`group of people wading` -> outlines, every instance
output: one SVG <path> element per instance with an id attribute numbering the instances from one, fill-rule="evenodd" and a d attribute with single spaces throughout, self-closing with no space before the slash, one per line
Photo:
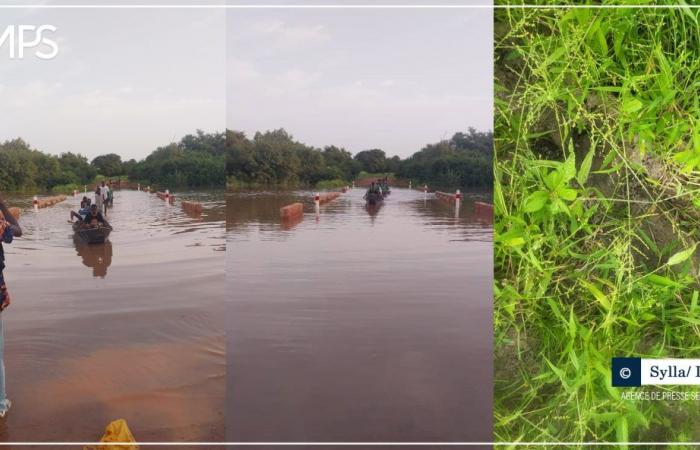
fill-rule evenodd
<path id="1" fill-rule="evenodd" d="M 81 202 L 79 211 L 77 213 L 71 210 L 70 215 L 70 222 L 75 218 L 86 226 L 95 227 L 106 224 L 105 217 L 109 208 L 113 207 L 113 191 L 108 183 L 104 181 L 97 185 L 94 194 L 94 203 L 85 195 Z"/>

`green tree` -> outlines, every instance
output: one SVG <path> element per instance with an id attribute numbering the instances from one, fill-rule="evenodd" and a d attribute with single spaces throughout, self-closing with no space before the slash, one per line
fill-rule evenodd
<path id="1" fill-rule="evenodd" d="M 61 170 L 63 173 L 61 184 L 77 183 L 80 184 L 88 184 L 94 179 L 97 174 L 97 170 L 90 164 L 85 156 L 69 152 L 61 154 L 58 158 L 58 162 Z"/>
<path id="2" fill-rule="evenodd" d="M 384 172 L 387 171 L 388 167 L 385 151 L 379 149 L 363 150 L 356 154 L 354 158 L 357 161 L 361 164 L 361 169 L 367 172 L 374 173 Z"/>
<path id="3" fill-rule="evenodd" d="M 379 149 L 365 150 L 352 157 L 351 153 L 335 146 L 327 146 L 320 150 L 297 141 L 283 129 L 257 133 L 249 140 L 244 133 L 231 130 L 226 131 L 226 175 L 232 184 L 247 185 L 300 185 L 313 186 L 323 181 L 348 182 L 353 179 L 362 171 L 374 173 L 391 172 L 403 177 L 430 184 L 454 187 L 491 187 L 493 180 L 492 166 L 493 152 L 493 137 L 491 132 L 480 132 L 470 127 L 467 132 L 456 133 L 451 139 L 434 144 L 429 144 L 403 162 L 397 155 L 387 159 L 385 152 Z"/>
<path id="4" fill-rule="evenodd" d="M 470 127 L 466 133 L 461 132 L 455 133 L 451 139 L 434 144 L 428 144 L 420 151 L 400 163 L 397 173 L 400 177 L 412 179 L 422 183 L 448 187 L 481 187 L 488 188 L 493 186 L 493 132 L 480 132 Z"/>
<path id="5" fill-rule="evenodd" d="M 99 174 L 110 177 L 122 175 L 124 173 L 122 165 L 122 161 L 120 156 L 113 153 L 98 156 L 92 160 L 91 165 L 96 169 Z"/>
<path id="6" fill-rule="evenodd" d="M 225 186 L 225 153 L 226 141 L 224 133 L 205 133 L 199 130 L 195 134 L 187 135 L 177 143 L 172 143 L 156 149 L 143 160 L 138 162 L 130 161 L 123 164 L 125 170 L 128 174 L 130 179 L 137 180 L 154 185 L 173 187 L 178 186 L 200 187 L 207 186 Z"/>

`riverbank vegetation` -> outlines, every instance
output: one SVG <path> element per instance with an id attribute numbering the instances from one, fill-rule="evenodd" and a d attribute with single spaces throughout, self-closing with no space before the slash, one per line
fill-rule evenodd
<path id="1" fill-rule="evenodd" d="M 125 171 L 131 180 L 140 180 L 153 185 L 164 186 L 211 187 L 224 187 L 226 178 L 225 173 L 225 133 L 205 133 L 199 130 L 196 134 L 186 135 L 178 143 L 174 143 L 158 148 L 143 160 L 138 162 L 130 161 L 125 164 Z"/>
<path id="2" fill-rule="evenodd" d="M 493 134 L 489 132 L 479 132 L 470 128 L 466 133 L 455 133 L 450 139 L 427 145 L 410 157 L 400 162 L 398 169 L 395 173 L 398 177 L 432 185 L 463 188 L 478 187 L 491 189 L 493 185 Z"/>
<path id="3" fill-rule="evenodd" d="M 229 187 L 273 186 L 307 186 L 316 187 L 348 185 L 364 173 L 392 174 L 419 183 L 466 188 L 473 187 L 491 188 L 493 181 L 493 137 L 491 132 L 481 132 L 471 129 L 464 133 L 456 133 L 451 139 L 428 145 L 405 160 L 401 160 L 398 156 L 388 157 L 382 149 L 368 149 L 353 155 L 345 149 L 334 146 L 315 148 L 295 140 L 287 131 L 280 129 L 256 134 L 250 139 L 244 133 L 231 130 L 227 132 L 227 156 L 226 169 Z"/>
<path id="4" fill-rule="evenodd" d="M 696 246 L 700 238 L 700 108 L 697 96 L 700 77 L 700 11 L 691 9 L 513 9 L 495 10 L 496 103 L 495 266 L 495 365 L 494 432 L 496 441 L 514 442 L 699 441 L 698 412 L 696 401 L 639 401 L 622 398 L 623 390 L 611 387 L 610 358 L 618 356 L 694 358 L 700 349 L 700 280 Z M 698 389 L 678 386 L 673 391 Z"/>
<path id="5" fill-rule="evenodd" d="M 225 133 L 206 133 L 199 131 L 197 133 L 183 137 L 178 143 L 173 143 L 155 150 L 147 157 L 140 161 L 133 160 L 123 161 L 118 154 L 107 154 L 98 156 L 91 161 L 82 155 L 69 152 L 63 153 L 58 156 L 45 153 L 32 147 L 20 138 L 0 143 L 0 191 L 18 191 L 69 192 L 75 189 L 82 190 L 84 185 L 89 185 L 103 178 L 122 178 L 156 186 L 184 187 L 225 186 Z"/>
<path id="6" fill-rule="evenodd" d="M 185 136 L 178 142 L 159 147 L 142 160 L 122 160 L 121 156 L 115 153 L 103 154 L 89 160 L 83 155 L 67 152 L 57 156 L 42 152 L 20 138 L 0 143 L 0 191 L 38 191 L 68 193 L 75 189 L 82 190 L 84 185 L 90 185 L 103 178 L 121 178 L 146 185 L 174 187 L 195 187 L 224 186 L 228 182 L 229 187 L 274 186 L 306 186 L 328 189 L 344 186 L 367 174 L 389 174 L 423 184 L 461 188 L 477 187 L 490 188 L 493 180 L 492 163 L 492 133 L 471 129 L 465 133 L 457 133 L 450 139 L 426 146 L 403 161 L 397 156 L 389 157 L 380 149 L 368 149 L 353 155 L 346 150 L 332 145 L 319 149 L 297 141 L 283 129 L 254 134 L 250 140 L 242 133 L 230 130 L 224 133 L 206 133 L 201 131 Z"/>
<path id="7" fill-rule="evenodd" d="M 351 180 L 359 170 L 359 166 L 353 159 L 351 154 L 343 149 L 332 146 L 316 149 L 295 140 L 283 129 L 256 134 L 252 139 L 248 139 L 243 133 L 231 130 L 227 131 L 227 151 L 226 170 L 229 186 L 238 187 L 265 185 L 287 186 L 291 187 L 299 185 L 316 186 L 319 182 L 333 180 Z"/>

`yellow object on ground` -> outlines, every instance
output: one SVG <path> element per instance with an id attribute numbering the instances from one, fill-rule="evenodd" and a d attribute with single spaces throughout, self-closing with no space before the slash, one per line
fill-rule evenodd
<path id="1" fill-rule="evenodd" d="M 138 445 L 120 445 L 122 443 L 136 442 L 124 419 L 117 419 L 119 420 L 112 421 L 106 428 L 100 442 L 107 443 L 106 445 L 90 446 L 84 447 L 84 450 L 138 450 Z M 114 443 L 120 443 L 120 444 L 112 444 Z"/>

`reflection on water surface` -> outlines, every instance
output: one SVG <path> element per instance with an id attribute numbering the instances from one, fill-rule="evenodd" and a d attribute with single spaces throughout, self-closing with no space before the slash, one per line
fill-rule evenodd
<path id="1" fill-rule="evenodd" d="M 228 354 L 227 439 L 238 441 L 491 441 L 492 233 L 491 221 L 475 213 L 473 201 L 491 201 L 487 194 L 467 192 L 460 209 L 417 191 L 396 188 L 381 205 L 366 207 L 361 189 L 354 189 L 316 210 L 311 192 L 295 191 L 241 192 L 227 194 L 227 350 Z M 281 223 L 279 207 L 299 201 L 305 204 L 304 218 L 292 226 Z"/>

